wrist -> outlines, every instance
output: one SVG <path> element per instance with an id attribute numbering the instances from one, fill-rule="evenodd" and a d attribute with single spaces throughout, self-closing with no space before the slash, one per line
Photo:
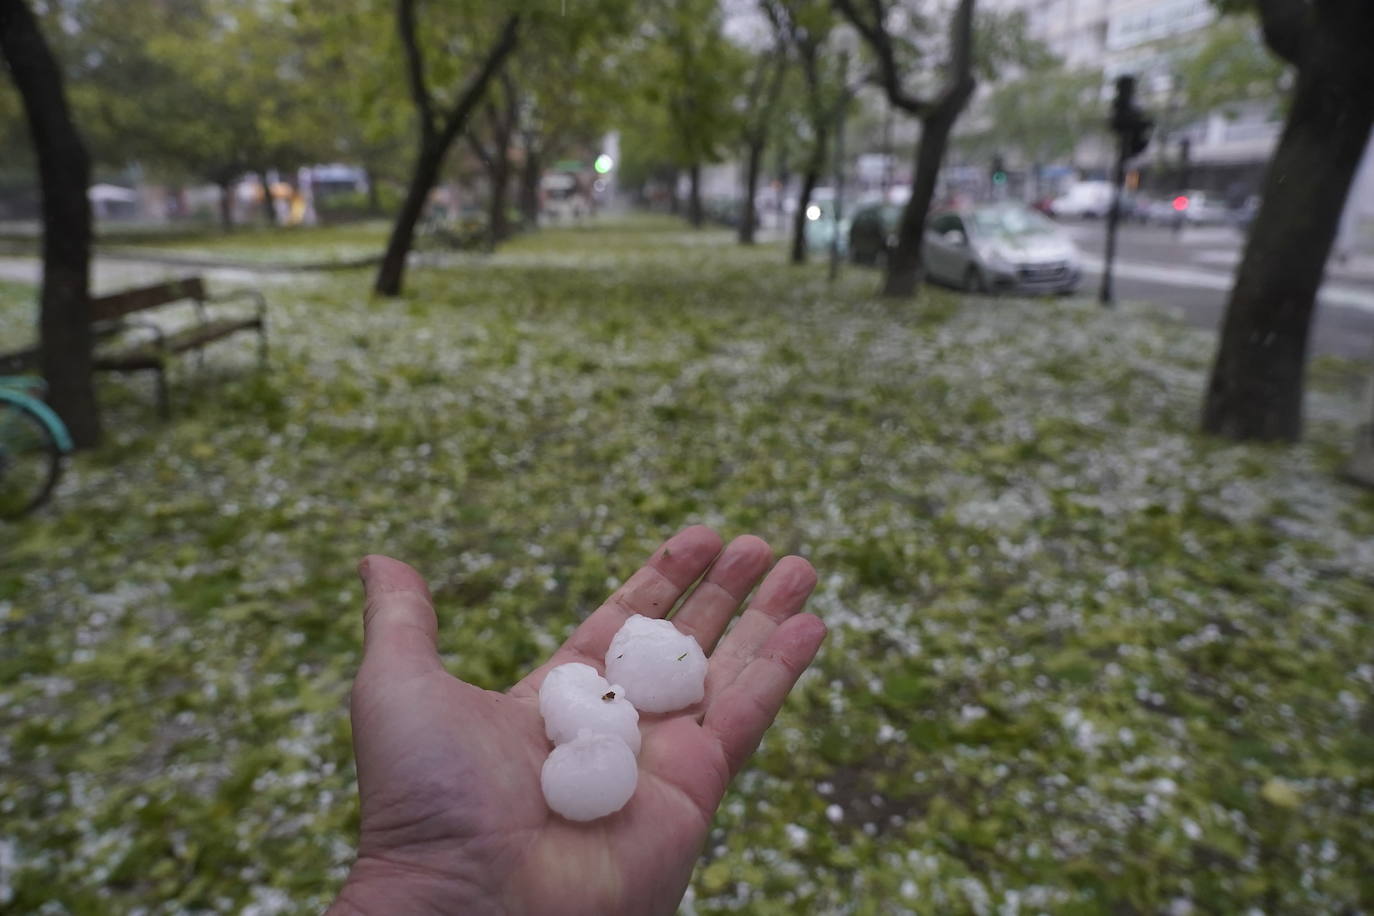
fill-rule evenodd
<path id="1" fill-rule="evenodd" d="M 471 883 L 386 861 L 360 858 L 355 863 L 326 916 L 428 916 L 432 914 L 472 914 L 476 916 L 505 916 L 506 910 L 501 902 Z"/>

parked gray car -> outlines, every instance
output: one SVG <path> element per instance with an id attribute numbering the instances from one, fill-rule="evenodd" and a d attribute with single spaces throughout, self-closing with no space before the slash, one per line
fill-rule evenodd
<path id="1" fill-rule="evenodd" d="M 929 221 L 923 246 L 925 271 L 931 279 L 969 290 L 994 292 L 1067 293 L 1076 290 L 1082 278 L 1078 250 L 1065 231 L 1041 214 L 1019 203 L 1005 202 L 937 212 Z"/>

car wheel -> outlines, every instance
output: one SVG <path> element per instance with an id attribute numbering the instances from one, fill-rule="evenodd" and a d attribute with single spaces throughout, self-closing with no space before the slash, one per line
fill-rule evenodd
<path id="1" fill-rule="evenodd" d="M 981 293 L 987 292 L 987 287 L 982 275 L 976 266 L 970 265 L 965 273 L 963 281 L 963 289 L 968 292 Z"/>

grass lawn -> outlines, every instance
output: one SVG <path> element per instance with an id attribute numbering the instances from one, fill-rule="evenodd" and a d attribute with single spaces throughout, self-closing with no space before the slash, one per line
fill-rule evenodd
<path id="1" fill-rule="evenodd" d="M 227 233 L 215 226 L 182 227 L 148 226 L 123 226 L 99 227 L 97 235 L 96 252 L 130 257 L 209 258 L 248 264 L 277 265 L 319 264 L 351 261 L 382 254 L 390 226 L 386 221 L 367 221 L 310 228 L 290 227 L 266 227 L 260 224 L 247 224 Z M 10 253 L 38 253 L 37 238 L 12 235 L 0 239 L 0 245 Z"/>
<path id="2" fill-rule="evenodd" d="M 1360 410 L 1346 383 L 1313 385 L 1309 442 L 1294 448 L 1224 446 L 1193 435 L 1211 338 L 1129 309 L 1108 313 L 1085 302 L 970 299 L 932 290 L 917 304 L 872 299 L 873 275 L 854 271 L 830 288 L 821 269 L 783 267 L 779 249 L 739 250 L 724 234 L 646 221 L 521 238 L 498 254 L 412 272 L 404 300 L 369 300 L 370 273 L 302 275 L 271 286 L 273 353 L 269 371 L 256 371 L 251 339 L 222 345 L 173 374 L 174 422 L 157 423 L 146 378 L 102 379 L 109 443 L 75 460 L 53 506 L 0 534 L 0 910 L 65 912 L 315 912 L 331 897 L 349 863 L 357 817 L 345 700 L 361 645 L 355 558 L 372 550 L 408 559 L 428 576 L 440 608 L 442 649 L 454 674 L 499 689 L 551 650 L 663 537 L 691 522 L 764 535 L 780 550 L 807 555 L 822 574 L 813 604 L 833 635 L 722 809 L 684 908 L 695 913 L 1325 913 L 1374 909 L 1374 497 L 1335 478 Z M 0 325 L 32 309 L 5 286 Z"/>

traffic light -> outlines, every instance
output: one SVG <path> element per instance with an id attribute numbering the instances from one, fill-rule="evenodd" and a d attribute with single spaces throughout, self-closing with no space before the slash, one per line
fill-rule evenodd
<path id="1" fill-rule="evenodd" d="M 1110 122 L 1111 129 L 1120 136 L 1122 153 L 1128 159 L 1138 155 L 1147 147 L 1154 122 L 1134 102 L 1136 83 L 1134 76 L 1124 75 L 1116 79 L 1116 95 L 1113 100 Z"/>
<path id="2" fill-rule="evenodd" d="M 1007 179 L 1007 173 L 1004 167 L 1003 157 L 999 154 L 993 156 L 991 166 L 991 180 L 994 185 L 1001 185 L 1006 183 Z"/>

